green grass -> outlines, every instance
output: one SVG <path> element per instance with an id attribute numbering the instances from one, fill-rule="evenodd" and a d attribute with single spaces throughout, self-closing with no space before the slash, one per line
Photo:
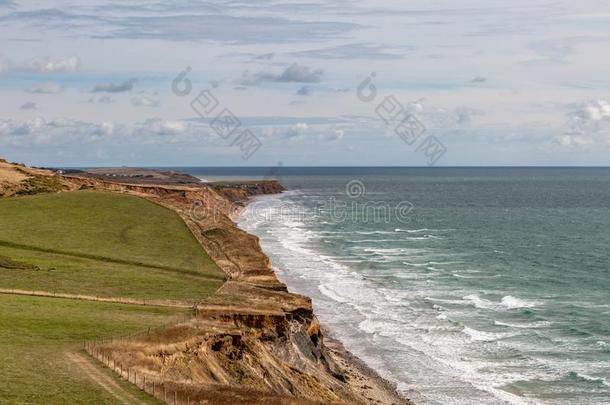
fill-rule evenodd
<path id="1" fill-rule="evenodd" d="M 113 335 L 143 330 L 150 326 L 160 325 L 186 312 L 170 308 L 149 307 L 49 298 L 0 295 L 0 403 L 58 404 L 79 403 L 113 404 L 117 401 L 106 391 L 86 376 L 66 358 L 66 353 L 81 350 L 83 338 Z M 120 384 L 139 398 L 152 400 L 134 387 L 117 379 Z"/>
<path id="2" fill-rule="evenodd" d="M 48 194 L 0 200 L 0 240 L 78 254 L 86 254 L 153 265 L 159 265 L 178 268 L 190 268 L 212 273 L 219 274 L 219 270 L 204 252 L 183 222 L 176 213 L 146 200 L 137 197 L 118 194 L 92 191 L 82 191 L 54 194 Z"/>
<path id="3" fill-rule="evenodd" d="M 140 198 L 119 194 L 89 191 L 31 196 L 0 200 L 0 255 L 15 262 L 26 263 L 41 270 L 0 268 L 0 287 L 7 288 L 115 297 L 197 300 L 209 296 L 221 286 L 224 275 L 212 261 L 178 215 L 170 210 Z"/>
<path id="4" fill-rule="evenodd" d="M 170 210 L 140 198 L 119 194 L 90 191 L 80 191 L 18 197 L 0 200 L 0 288 L 31 290 L 106 297 L 187 300 L 199 300 L 213 294 L 222 284 L 224 275 L 212 261 L 178 215 Z M 107 337 L 143 330 L 168 322 L 186 311 L 173 308 L 118 304 L 58 298 L 35 297 L 0 294 L 0 403 L 33 404 L 115 404 L 116 399 L 82 372 L 66 355 L 81 350 L 83 338 Z M 134 396 L 150 403 L 156 403 L 154 399 L 124 381 L 116 378 L 117 382 Z M 111 371 L 97 366 L 108 375 L 117 377 Z"/>

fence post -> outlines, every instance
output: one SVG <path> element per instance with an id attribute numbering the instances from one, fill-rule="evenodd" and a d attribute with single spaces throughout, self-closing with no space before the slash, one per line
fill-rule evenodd
<path id="1" fill-rule="evenodd" d="M 152 394 L 154 398 L 155 396 L 155 381 L 153 380 L 152 384 L 153 394 Z"/>
<path id="2" fill-rule="evenodd" d="M 143 378 L 143 389 L 146 393 L 146 375 L 144 375 Z"/>
<path id="3" fill-rule="evenodd" d="M 163 384 L 163 396 L 165 403 L 167 400 L 166 389 L 166 385 L 164 381 Z"/>
<path id="4" fill-rule="evenodd" d="M 178 392 L 174 391 L 174 405 L 178 404 L 177 403 L 177 393 Z"/>

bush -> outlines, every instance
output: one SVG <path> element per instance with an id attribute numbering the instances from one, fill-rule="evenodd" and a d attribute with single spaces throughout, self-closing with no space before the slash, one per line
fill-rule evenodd
<path id="1" fill-rule="evenodd" d="M 20 195 L 31 195 L 45 193 L 53 193 L 61 191 L 65 188 L 64 187 L 60 180 L 59 176 L 47 176 L 35 175 L 31 177 L 22 181 L 21 184 L 21 189 L 15 194 Z"/>

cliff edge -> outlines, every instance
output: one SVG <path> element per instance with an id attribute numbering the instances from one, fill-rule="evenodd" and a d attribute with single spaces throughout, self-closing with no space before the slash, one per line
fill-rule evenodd
<path id="1" fill-rule="evenodd" d="M 335 343 L 331 349 L 327 344 L 309 298 L 289 292 L 276 276 L 267 257 L 261 250 L 258 238 L 239 229 L 231 219 L 253 195 L 282 192 L 282 186 L 276 181 L 254 182 L 235 184 L 162 185 L 152 184 L 129 184 L 74 174 L 67 175 L 1 162 L 0 167 L 0 182 L 4 195 L 15 195 L 66 190 L 93 189 L 130 194 L 144 198 L 177 212 L 210 256 L 226 274 L 227 280 L 216 294 L 194 306 L 192 318 L 162 329 L 133 337 L 98 344 L 94 349 L 109 361 L 119 363 L 149 381 L 163 382 L 163 386 L 190 398 L 191 403 L 306 404 L 310 403 L 387 404 L 407 403 L 379 378 L 350 359 Z M 51 180 L 54 187 L 33 189 L 28 186 L 32 178 L 45 184 Z"/>

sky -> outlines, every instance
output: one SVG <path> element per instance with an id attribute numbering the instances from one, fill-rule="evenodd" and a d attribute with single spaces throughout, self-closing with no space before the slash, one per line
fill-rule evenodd
<path id="1" fill-rule="evenodd" d="M 610 165 L 610 1 L 474 0 L 401 1 L 373 0 L 238 1 L 234 0 L 89 1 L 85 2 L 0 0 L 0 157 L 37 166 L 345 166 Z"/>

